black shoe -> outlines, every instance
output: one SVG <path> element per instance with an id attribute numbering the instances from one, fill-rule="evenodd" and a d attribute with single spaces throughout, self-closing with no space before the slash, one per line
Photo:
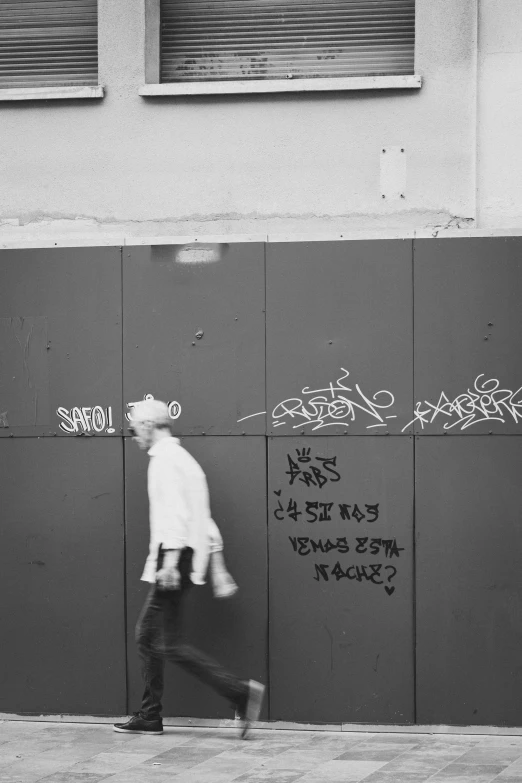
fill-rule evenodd
<path id="1" fill-rule="evenodd" d="M 260 683 L 250 679 L 247 683 L 248 690 L 244 704 L 238 711 L 239 716 L 242 723 L 241 734 L 241 738 L 245 740 L 253 722 L 258 720 L 262 705 L 264 696 L 265 686 Z"/>
<path id="2" fill-rule="evenodd" d="M 125 723 L 114 724 L 113 728 L 115 732 L 141 734 L 161 735 L 163 732 L 163 726 L 161 717 L 151 720 L 144 719 L 138 711 Z"/>

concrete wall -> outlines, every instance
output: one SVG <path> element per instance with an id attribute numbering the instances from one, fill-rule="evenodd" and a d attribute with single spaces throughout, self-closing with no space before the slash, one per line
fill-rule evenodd
<path id="1" fill-rule="evenodd" d="M 417 0 L 416 70 L 425 80 L 420 90 L 410 90 L 176 98 L 141 98 L 137 91 L 144 82 L 144 13 L 142 0 L 100 0 L 100 82 L 107 88 L 104 100 L 0 103 L 0 154 L 2 175 L 0 189 L 0 239 L 51 236 L 62 232 L 110 236 L 120 233 L 144 235 L 336 231 L 508 225 L 520 224 L 520 183 L 516 163 L 521 151 L 512 152 L 518 142 L 516 91 L 522 85 L 520 43 L 522 15 L 518 0 Z M 382 199 L 380 177 L 381 149 L 392 146 L 404 147 L 407 166 L 405 198 Z M 477 85 L 477 22 L 480 17 L 480 89 Z M 480 98 L 477 125 L 477 92 Z"/>

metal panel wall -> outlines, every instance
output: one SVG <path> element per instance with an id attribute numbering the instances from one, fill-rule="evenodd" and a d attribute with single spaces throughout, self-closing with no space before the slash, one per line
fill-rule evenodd
<path id="1" fill-rule="evenodd" d="M 0 573 L 4 643 L 0 651 L 0 669 L 3 673 L 0 712 L 38 713 L 121 714 L 126 710 L 124 607 L 123 453 L 120 435 L 122 395 L 121 252 L 119 248 L 64 249 L 4 251 L 0 258 L 0 439 L 0 466 L 3 524 Z"/>
<path id="2" fill-rule="evenodd" d="M 522 535 L 520 526 L 522 437 L 418 438 L 416 443 L 417 677 L 418 723 L 430 724 L 521 726 L 522 721 L 521 689 L 522 609 Z"/>
<path id="3" fill-rule="evenodd" d="M 122 395 L 121 303 L 121 250 L 117 248 L 71 248 L 71 249 L 3 251 L 0 257 L 0 354 L 2 377 L 0 388 L 0 436 L 41 436 L 86 434 L 100 436 L 120 435 Z M 64 416 L 56 414 L 60 407 Z"/>
<path id="4" fill-rule="evenodd" d="M 414 721 L 413 668 L 413 480 L 413 453 L 412 436 L 397 438 L 272 438 L 269 442 L 269 526 L 271 718 L 280 720 L 403 723 Z"/>
<path id="5" fill-rule="evenodd" d="M 520 305 L 522 293 L 522 238 L 479 238 L 428 240 L 415 240 L 415 408 L 408 420 L 414 420 L 416 434 L 522 434 L 522 372 L 519 365 L 522 352 L 522 330 L 520 326 Z"/>
<path id="6" fill-rule="evenodd" d="M 266 442 L 264 437 L 188 437 L 181 442 L 204 468 L 209 484 L 212 514 L 223 535 L 227 566 L 239 586 L 239 592 L 231 599 L 217 601 L 213 598 L 210 585 L 193 588 L 186 605 L 187 639 L 242 677 L 267 681 L 267 541 L 266 518 Z M 130 440 L 126 439 L 126 480 L 129 704 L 131 709 L 136 709 L 141 701 L 142 685 L 134 636 L 135 623 L 149 586 L 140 579 L 148 549 L 148 513 L 146 485 L 147 456 Z M 165 715 L 178 716 L 235 718 L 230 706 L 207 686 L 185 674 L 177 667 L 166 665 Z M 268 717 L 265 704 L 264 718 Z"/>
<path id="7" fill-rule="evenodd" d="M 405 427 L 413 393 L 412 346 L 412 243 L 408 241 L 378 242 L 321 242 L 267 245 L 267 431 L 276 436 L 269 447 L 270 633 L 271 718 L 326 722 L 342 721 L 413 722 L 413 561 L 412 544 L 413 442 Z M 372 436 L 385 434 L 403 435 L 390 440 Z M 338 438 L 325 435 L 353 435 L 365 437 Z M 307 438 L 284 437 L 303 433 Z"/>
<path id="8" fill-rule="evenodd" d="M 0 712 L 27 713 L 65 713 L 117 715 L 125 712 L 125 666 L 123 536 L 123 496 L 122 445 L 119 439 L 88 439 L 16 438 L 0 442 L 0 474 L 2 478 L 2 544 L 0 551 L 2 642 L 0 649 Z"/>
<path id="9" fill-rule="evenodd" d="M 521 386 L 517 373 L 521 351 L 522 239 L 419 240 L 412 275 L 411 241 L 283 244 L 267 246 L 266 393 L 265 397 L 265 249 L 259 244 L 231 246 L 211 264 L 203 252 L 197 264 L 182 247 L 126 249 L 122 275 L 119 249 L 8 251 L 0 257 L 0 465 L 5 515 L 1 594 L 9 642 L 0 652 L 3 680 L 0 711 L 120 713 L 125 709 L 123 614 L 124 556 L 122 478 L 126 480 L 129 696 L 134 708 L 142 693 L 132 630 L 147 586 L 139 582 L 147 547 L 146 455 L 126 441 L 124 469 L 120 436 L 123 408 L 148 393 L 182 405 L 174 426 L 208 475 L 214 514 L 225 538 L 227 559 L 241 592 L 228 602 L 213 601 L 209 587 L 193 589 L 188 609 L 189 637 L 240 675 L 267 681 L 267 624 L 270 617 L 271 716 L 272 720 L 414 722 L 414 606 L 417 626 L 417 721 L 511 725 L 520 723 L 518 653 L 521 538 L 518 529 Z M 233 717 L 222 700 L 172 667 L 167 679 L 166 714 L 204 717 Z M 97 405 L 106 419 L 98 438 L 66 440 L 93 424 Z M 413 582 L 413 470 L 416 474 L 416 603 Z M 269 485 L 267 498 L 265 412 L 269 412 Z M 122 397 L 122 338 L 124 343 L 125 387 Z M 126 313 L 122 337 L 122 296 Z"/>
<path id="10" fill-rule="evenodd" d="M 415 241 L 414 263 L 415 309 L 415 412 L 416 443 L 417 673 L 417 718 L 419 722 L 489 725 L 520 725 L 522 714 L 517 696 L 522 682 L 519 660 L 521 642 L 520 615 L 522 537 L 518 518 L 521 498 L 519 471 L 522 443 L 520 300 L 522 296 L 522 240 L 518 238 Z"/>
<path id="11" fill-rule="evenodd" d="M 182 246 L 158 246 L 124 250 L 124 269 L 123 278 L 125 317 L 124 336 L 124 391 L 126 403 L 141 400 L 146 393 L 168 401 L 176 400 L 181 406 L 181 414 L 174 424 L 176 433 L 190 435 L 263 434 L 265 430 L 264 415 L 252 417 L 242 421 L 243 417 L 265 410 L 265 316 L 264 245 L 255 243 L 226 246 L 218 261 L 205 262 L 203 247 L 201 259 L 191 251 L 185 252 Z"/>
<path id="12" fill-rule="evenodd" d="M 275 435 L 400 434 L 412 408 L 412 241 L 384 241 L 324 242 L 273 244 L 267 245 L 267 432 Z"/>

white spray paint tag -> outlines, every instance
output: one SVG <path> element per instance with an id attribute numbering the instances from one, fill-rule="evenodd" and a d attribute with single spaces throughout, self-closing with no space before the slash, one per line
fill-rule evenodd
<path id="1" fill-rule="evenodd" d="M 90 432 L 113 434 L 115 430 L 113 426 L 112 407 L 97 406 L 91 407 L 74 407 L 70 409 L 59 407 L 56 412 L 61 421 L 59 425 L 60 429 L 65 433 L 74 434 L 81 432 L 91 433 Z"/>

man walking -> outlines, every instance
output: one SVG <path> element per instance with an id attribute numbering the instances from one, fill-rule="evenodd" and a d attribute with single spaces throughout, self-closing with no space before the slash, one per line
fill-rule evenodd
<path id="1" fill-rule="evenodd" d="M 203 471 L 197 462 L 171 434 L 168 407 L 164 402 L 148 399 L 133 407 L 130 430 L 136 443 L 149 454 L 148 483 L 150 518 L 150 548 L 142 578 L 152 585 L 136 627 L 136 639 L 142 663 L 142 674 L 145 686 L 141 708 L 126 723 L 113 725 L 116 731 L 130 733 L 162 734 L 163 728 L 161 716 L 165 660 L 172 661 L 211 686 L 229 701 L 241 719 L 242 737 L 246 737 L 251 722 L 259 718 L 265 686 L 252 680 L 242 681 L 198 650 L 184 643 L 182 631 L 182 612 L 185 595 L 192 585 L 204 585 L 209 563 L 214 593 L 218 598 L 233 595 L 237 587 L 225 568 L 222 553 L 223 545 L 220 533 L 210 514 L 207 482 Z"/>

